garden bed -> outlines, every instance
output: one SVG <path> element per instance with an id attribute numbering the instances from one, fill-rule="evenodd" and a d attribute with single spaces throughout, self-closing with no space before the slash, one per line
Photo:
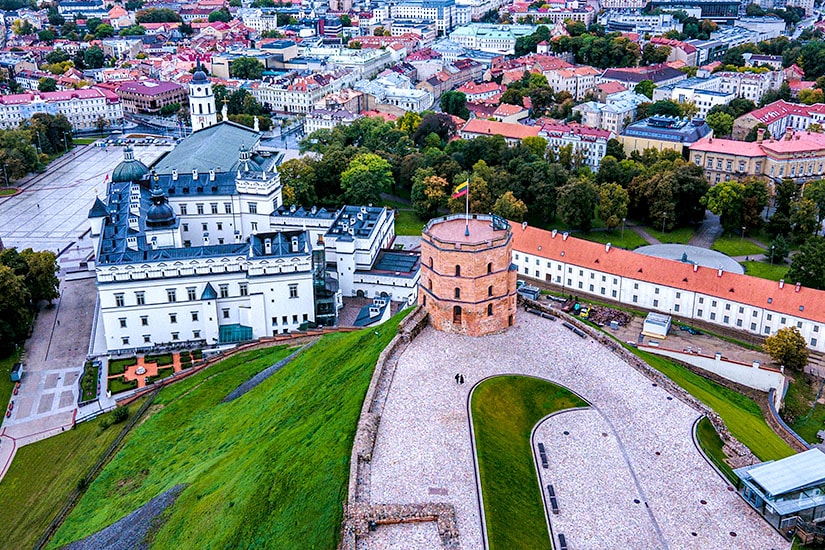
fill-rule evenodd
<path id="1" fill-rule="evenodd" d="M 99 399 L 99 368 L 101 363 L 94 361 L 87 361 L 84 366 L 84 370 L 80 380 L 80 403 L 88 403 Z"/>
<path id="2" fill-rule="evenodd" d="M 173 356 L 170 352 L 165 354 L 153 355 L 148 355 L 144 357 L 144 363 L 156 363 L 159 367 L 173 364 Z"/>
<path id="3" fill-rule="evenodd" d="M 108 388 L 111 393 L 115 394 L 130 390 L 137 388 L 138 384 L 137 380 L 127 381 L 123 376 L 115 378 L 110 378 L 108 381 Z"/>
<path id="4" fill-rule="evenodd" d="M 137 364 L 137 357 L 135 356 L 126 358 L 114 360 L 110 359 L 108 365 L 108 373 L 110 376 L 114 375 L 123 374 L 128 366 L 132 366 Z"/>

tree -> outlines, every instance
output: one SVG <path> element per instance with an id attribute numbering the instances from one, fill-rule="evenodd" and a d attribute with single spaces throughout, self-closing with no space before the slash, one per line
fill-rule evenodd
<path id="1" fill-rule="evenodd" d="M 355 156 L 348 166 L 347 170 L 341 173 L 341 186 L 346 200 L 352 204 L 380 203 L 382 193 L 389 191 L 393 183 L 391 166 L 385 159 L 373 153 L 366 153 Z"/>
<path id="2" fill-rule="evenodd" d="M 625 159 L 626 157 L 622 143 L 618 139 L 612 138 L 608 140 L 606 148 L 606 155 L 611 156 L 620 161 Z"/>
<path id="3" fill-rule="evenodd" d="M 50 301 L 59 297 L 58 287 L 60 283 L 57 273 L 59 269 L 56 259 L 56 255 L 50 251 L 34 252 L 30 247 L 20 254 L 26 261 L 28 268 L 28 272 L 25 278 L 25 283 L 34 307 L 42 300 Z"/>
<path id="4" fill-rule="evenodd" d="M 720 216 L 720 220 L 724 228 L 729 231 L 733 231 L 741 228 L 742 210 L 742 203 L 744 191 L 744 186 L 741 182 L 734 180 L 730 180 L 721 182 L 711 187 L 706 195 L 702 198 L 702 202 L 711 212 Z"/>
<path id="5" fill-rule="evenodd" d="M 469 119 L 470 115 L 469 111 L 466 105 L 466 96 L 463 92 L 453 91 L 447 91 L 440 97 L 439 105 L 442 111 L 448 114 L 457 116 L 465 120 Z"/>
<path id="6" fill-rule="evenodd" d="M 226 22 L 227 23 L 233 19 L 231 15 L 226 7 L 211 12 L 208 17 L 208 22 L 212 23 L 218 21 Z"/>
<path id="7" fill-rule="evenodd" d="M 530 152 L 538 157 L 543 159 L 546 153 L 548 145 L 548 141 L 544 138 L 539 136 L 529 136 L 522 139 L 522 144 L 530 150 Z"/>
<path id="8" fill-rule="evenodd" d="M 101 23 L 97 28 L 94 34 L 96 39 L 100 40 L 101 39 L 111 37 L 115 35 L 114 30 L 112 26 L 105 23 Z"/>
<path id="9" fill-rule="evenodd" d="M 754 127 L 750 129 L 744 140 L 744 141 L 749 142 L 755 142 L 758 137 L 758 133 L 760 129 L 764 129 L 764 134 L 763 139 L 768 140 L 771 136 L 770 132 L 767 127 L 764 123 L 757 123 Z"/>
<path id="10" fill-rule="evenodd" d="M 261 78 L 264 70 L 263 64 L 254 57 L 239 57 L 232 62 L 230 66 L 230 72 L 232 77 L 242 79 L 253 80 L 257 80 Z"/>
<path id="11" fill-rule="evenodd" d="M 34 33 L 35 27 L 26 19 L 18 19 L 13 22 L 12 27 L 14 34 L 21 36 L 30 35 Z"/>
<path id="12" fill-rule="evenodd" d="M 647 97 L 652 100 L 653 92 L 656 87 L 652 80 L 643 80 L 635 86 L 634 91 L 639 94 Z"/>
<path id="13" fill-rule="evenodd" d="M 708 125 L 713 131 L 715 136 L 720 137 L 727 136 L 731 133 L 734 119 L 731 115 L 723 112 L 709 113 L 706 119 Z"/>
<path id="14" fill-rule="evenodd" d="M 771 336 L 767 337 L 763 347 L 764 351 L 769 354 L 776 363 L 784 366 L 792 370 L 802 372 L 807 363 L 808 355 L 808 351 L 805 339 L 797 327 L 784 327 Z"/>
<path id="15" fill-rule="evenodd" d="M 783 263 L 791 248 L 789 244 L 781 235 L 779 235 L 771 241 L 770 247 L 765 250 L 765 255 L 770 258 L 771 262 Z"/>
<path id="16" fill-rule="evenodd" d="M 671 48 L 668 46 L 656 46 L 655 44 L 648 42 L 645 46 L 642 52 L 640 64 L 645 65 L 660 64 L 666 62 L 671 52 Z"/>
<path id="17" fill-rule="evenodd" d="M 512 191 L 507 191 L 496 201 L 493 207 L 493 213 L 506 219 L 518 222 L 523 221 L 524 217 L 527 213 L 528 209 L 525 203 L 519 199 L 515 197 Z"/>
<path id="18" fill-rule="evenodd" d="M 105 63 L 105 58 L 103 50 L 97 45 L 87 48 L 83 54 L 83 59 L 86 66 L 90 69 L 95 69 L 102 68 Z"/>
<path id="19" fill-rule="evenodd" d="M 821 89 L 804 89 L 799 91 L 798 97 L 800 102 L 807 105 L 811 105 L 825 101 L 825 95 Z"/>
<path id="20" fill-rule="evenodd" d="M 599 196 L 598 209 L 599 217 L 604 223 L 608 230 L 612 230 L 620 224 L 623 219 L 627 217 L 629 200 L 629 194 L 622 186 L 616 183 L 603 183 L 599 189 Z"/>
<path id="21" fill-rule="evenodd" d="M 342 14 L 340 17 L 341 22 L 343 27 L 350 27 L 352 26 L 352 22 L 350 16 L 346 14 Z"/>
<path id="22" fill-rule="evenodd" d="M 10 354 L 15 348 L 15 344 L 20 343 L 25 339 L 31 326 L 31 312 L 29 306 L 30 297 L 22 276 L 16 275 L 12 268 L 5 265 L 0 265 L 0 355 L 5 356 Z"/>
<path id="23" fill-rule="evenodd" d="M 44 77 L 39 79 L 38 84 L 38 91 L 43 92 L 53 92 L 57 90 L 57 82 L 55 79 L 48 77 Z"/>
<path id="24" fill-rule="evenodd" d="M 140 25 L 133 25 L 123 29 L 118 32 L 118 36 L 140 36 L 146 34 L 146 28 Z"/>
<path id="25" fill-rule="evenodd" d="M 763 209 L 768 205 L 769 199 L 769 192 L 764 181 L 758 178 L 750 177 L 742 180 L 743 187 L 742 192 L 742 201 L 741 224 L 748 231 L 758 230 L 763 223 L 762 214 Z"/>
<path id="26" fill-rule="evenodd" d="M 48 28 L 38 32 L 38 41 L 46 43 L 50 43 L 57 38 L 57 35 L 52 29 Z"/>
<path id="27" fill-rule="evenodd" d="M 92 17 L 86 20 L 86 27 L 89 33 L 94 34 L 98 27 L 102 24 L 102 20 L 96 17 Z"/>
<path id="28" fill-rule="evenodd" d="M 422 120 L 421 115 L 413 111 L 408 111 L 396 121 L 398 128 L 412 137 Z"/>
<path id="29" fill-rule="evenodd" d="M 807 239 L 798 252 L 792 257 L 791 266 L 785 278 L 792 282 L 798 282 L 807 287 L 821 290 L 825 290 L 825 238 L 819 236 L 815 236 Z"/>
<path id="30" fill-rule="evenodd" d="M 59 63 L 67 61 L 71 59 L 71 57 L 68 52 L 61 48 L 56 48 L 48 53 L 45 58 L 46 62 L 50 64 L 55 63 Z"/>
<path id="31" fill-rule="evenodd" d="M 135 20 L 136 24 L 145 23 L 182 22 L 181 16 L 174 10 L 167 8 L 151 8 L 144 10 L 139 10 L 135 16 Z M 89 32 L 94 32 L 91 28 Z"/>
<path id="32" fill-rule="evenodd" d="M 820 227 L 825 218 L 825 180 L 817 180 L 806 183 L 804 189 L 803 198 L 811 200 L 815 204 L 817 213 L 817 220 Z"/>
<path id="33" fill-rule="evenodd" d="M 317 202 L 317 198 L 315 190 L 316 176 L 313 161 L 303 158 L 295 158 L 284 162 L 279 166 L 278 170 L 281 176 L 281 180 L 283 187 L 283 203 L 286 205 L 304 205 L 308 206 Z"/>
<path id="34" fill-rule="evenodd" d="M 444 178 L 434 175 L 432 169 L 419 169 L 413 179 L 411 197 L 414 211 L 419 218 L 426 220 L 437 215 L 439 210 L 445 206 L 447 201 L 448 182 Z"/>
<path id="35" fill-rule="evenodd" d="M 597 198 L 597 190 L 594 184 L 586 177 L 576 177 L 558 190 L 558 211 L 563 221 L 572 227 L 587 232 L 592 228 L 592 219 Z"/>
<path id="36" fill-rule="evenodd" d="M 812 200 L 803 198 L 794 202 L 791 208 L 791 215 L 790 219 L 794 233 L 798 241 L 803 241 L 807 236 L 817 233 L 820 226 L 817 221 L 817 209 L 816 205 Z"/>
<path id="37" fill-rule="evenodd" d="M 109 120 L 104 117 L 100 116 L 95 122 L 95 126 L 98 131 L 102 133 L 109 125 L 110 124 Z"/>
<path id="38" fill-rule="evenodd" d="M 671 100 L 661 100 L 653 103 L 649 106 L 647 112 L 648 116 L 658 115 L 662 115 L 676 117 L 681 117 L 683 113 L 682 107 L 677 103 Z"/>

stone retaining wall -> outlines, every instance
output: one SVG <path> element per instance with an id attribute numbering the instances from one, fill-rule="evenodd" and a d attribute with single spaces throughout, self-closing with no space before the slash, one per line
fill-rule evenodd
<path id="1" fill-rule="evenodd" d="M 459 536 L 455 521 L 455 511 L 452 505 L 445 503 L 377 504 L 370 504 L 370 465 L 382 414 L 400 355 L 428 323 L 429 317 L 425 309 L 417 307 L 399 324 L 398 333 L 379 356 L 362 408 L 354 441 L 350 465 L 348 500 L 344 505 L 339 550 L 356 550 L 359 538 L 367 536 L 372 526 L 414 522 L 435 521 L 443 548 L 452 550 L 460 548 Z"/>

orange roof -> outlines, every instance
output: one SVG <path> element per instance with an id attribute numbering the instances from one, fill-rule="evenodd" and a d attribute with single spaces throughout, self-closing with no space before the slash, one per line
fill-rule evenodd
<path id="1" fill-rule="evenodd" d="M 689 147 L 691 151 L 699 151 L 709 153 L 718 153 L 733 154 L 752 157 L 765 156 L 766 154 L 758 142 L 747 142 L 716 138 L 706 136 L 697 141 Z"/>
<path id="2" fill-rule="evenodd" d="M 521 112 L 525 110 L 522 106 L 515 105 L 503 103 L 495 110 L 494 115 L 499 116 L 507 117 Z"/>
<path id="3" fill-rule="evenodd" d="M 628 90 L 624 85 L 617 81 L 608 81 L 597 86 L 596 88 L 607 95 L 622 92 Z"/>
<path id="4" fill-rule="evenodd" d="M 806 132 L 794 132 L 778 136 L 774 139 L 763 141 L 761 145 L 764 150 L 778 154 L 817 151 L 825 149 L 825 134 Z"/>
<path id="5" fill-rule="evenodd" d="M 514 251 L 597 270 L 608 274 L 626 277 L 683 290 L 695 292 L 780 313 L 820 322 L 825 321 L 825 292 L 800 286 L 798 291 L 793 283 L 787 283 L 782 289 L 777 282 L 751 276 L 725 272 L 719 277 L 719 270 L 699 266 L 695 272 L 692 264 L 649 256 L 613 247 L 608 252 L 605 245 L 571 237 L 565 240 L 560 232 L 553 238 L 551 232 L 528 226 L 524 229 L 520 223 L 511 222 Z"/>
<path id="6" fill-rule="evenodd" d="M 540 128 L 535 126 L 526 126 L 519 124 L 492 121 L 475 118 L 467 122 L 461 131 L 482 135 L 501 135 L 506 138 L 513 139 L 521 139 L 532 136 L 538 136 Z"/>

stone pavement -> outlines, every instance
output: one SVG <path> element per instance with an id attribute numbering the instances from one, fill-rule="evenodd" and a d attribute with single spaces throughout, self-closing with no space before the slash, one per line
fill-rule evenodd
<path id="1" fill-rule="evenodd" d="M 413 341 L 399 359 L 378 431 L 371 463 L 370 503 L 415 503 L 442 502 L 454 506 L 461 545 L 468 549 L 484 548 L 468 419 L 468 396 L 472 386 L 488 376 L 512 373 L 536 375 L 574 390 L 595 407 L 613 430 L 606 430 L 599 421 L 588 431 L 582 421 L 581 436 L 591 442 L 605 431 L 612 440 L 598 443 L 604 453 L 601 465 L 585 462 L 597 458 L 574 444 L 566 448 L 565 436 L 554 429 L 543 437 L 550 457 L 560 465 L 554 477 L 561 484 L 563 514 L 575 514 L 574 493 L 585 484 L 592 484 L 596 500 L 586 503 L 600 528 L 608 532 L 616 528 L 630 536 L 640 532 L 653 533 L 653 521 L 640 515 L 626 515 L 628 497 L 647 504 L 668 548 L 757 548 L 762 550 L 790 548 L 788 544 L 737 495 L 706 461 L 692 442 L 692 431 L 697 412 L 665 391 L 601 345 L 589 339 L 580 339 L 558 323 L 521 313 L 515 326 L 501 334 L 478 338 L 440 333 L 428 327 Z M 363 547 L 375 550 L 402 547 L 403 530 L 393 529 L 378 536 L 368 535 Z M 614 465 L 624 462 L 621 487 L 628 487 L 631 468 L 639 483 L 630 485 L 635 497 L 613 487 Z M 585 543 L 586 533 L 570 531 L 571 548 L 605 548 Z M 658 537 L 649 542 L 636 540 L 632 546 L 663 548 Z M 457 386 L 453 376 L 461 371 L 467 383 Z M 616 445 L 621 445 L 627 457 L 616 455 Z M 438 547 L 424 543 L 416 549 Z M 572 423 L 573 417 L 559 420 Z"/>
<path id="2" fill-rule="evenodd" d="M 61 280 L 61 297 L 51 306 L 42 307 L 37 314 L 31 338 L 27 340 L 23 359 L 24 367 L 19 394 L 12 397 L 14 407 L 9 418 L 4 417 L 0 431 L 2 438 L 0 445 L 0 480 L 5 473 L 14 451 L 20 446 L 45 438 L 70 428 L 77 413 L 78 387 L 77 381 L 82 371 L 87 352 L 96 297 L 95 280 L 88 278 L 74 281 Z"/>
<path id="3" fill-rule="evenodd" d="M 710 248 L 718 237 L 722 235 L 723 229 L 721 225 L 719 216 L 706 210 L 704 220 L 699 228 L 690 239 L 687 244 L 703 248 Z"/>

